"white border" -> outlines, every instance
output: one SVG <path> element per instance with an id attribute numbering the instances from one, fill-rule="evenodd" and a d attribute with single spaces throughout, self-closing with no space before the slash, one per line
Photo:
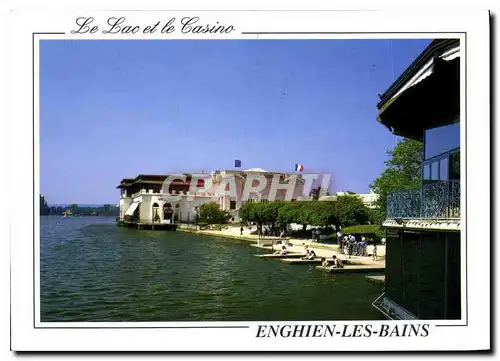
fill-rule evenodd
<path id="1" fill-rule="evenodd" d="M 414 11 L 410 13 L 392 12 L 240 12 L 122 12 L 132 22 L 147 24 L 166 17 L 199 16 L 207 22 L 218 22 L 235 25 L 237 30 L 251 31 L 379 32 L 404 31 L 408 34 L 357 34 L 345 35 L 335 34 L 307 35 L 240 35 L 238 31 L 226 36 L 199 35 L 190 37 L 203 39 L 226 38 L 268 39 L 275 38 L 420 38 L 453 37 L 452 32 L 467 32 L 467 144 L 474 144 L 466 152 L 468 170 L 466 182 L 469 190 L 467 214 L 488 212 L 488 217 L 468 219 L 468 235 L 475 234 L 473 247 L 470 238 L 468 249 L 469 306 L 468 327 L 433 327 L 428 338 L 363 338 L 363 349 L 394 350 L 423 349 L 421 350 L 489 348 L 489 260 L 483 256 L 489 254 L 489 201 L 486 194 L 471 197 L 472 189 L 489 189 L 489 137 L 489 94 L 487 87 L 489 77 L 488 16 L 487 12 L 436 12 Z M 32 228 L 24 217 L 14 217 L 12 221 L 12 347 L 18 350 L 86 349 L 91 350 L 222 350 L 342 350 L 357 349 L 359 339 L 330 339 L 295 338 L 255 339 L 257 322 L 233 323 L 181 323 L 181 325 L 251 325 L 251 329 L 142 329 L 138 330 L 116 329 L 33 329 L 32 258 Z M 11 183 L 20 189 L 32 189 L 31 121 L 32 61 L 31 44 L 32 32 L 68 32 L 74 28 L 74 21 L 81 13 L 49 13 L 45 14 L 15 13 L 10 17 L 11 24 L 23 23 L 27 25 L 14 34 L 9 45 L 13 62 L 11 119 L 17 119 L 13 124 L 13 168 L 12 175 L 25 174 L 22 178 L 16 177 Z M 18 200 L 12 204 L 13 214 L 25 214 L 26 206 L 33 203 L 32 192 L 20 192 Z M 119 12 L 92 12 L 91 15 L 103 22 L 109 16 L 121 16 Z M 67 34 L 64 38 L 122 38 L 131 39 L 131 36 L 85 36 Z M 37 146 L 35 159 L 36 195 L 38 194 L 39 158 Z M 158 34 L 153 38 L 188 39 L 186 35 L 176 33 L 165 37 Z M 39 255 L 39 236 L 35 234 L 35 256 L 37 270 Z M 428 31 L 445 31 L 451 34 L 409 34 L 423 30 Z M 368 323 L 347 321 L 334 324 L 363 324 Z M 471 166 L 483 166 L 479 172 L 471 171 Z M 39 218 L 35 217 L 35 232 L 39 231 Z M 63 38 L 58 36 L 39 35 L 40 38 Z M 38 99 L 38 86 L 35 80 L 35 99 Z M 71 326 L 89 327 L 88 322 Z M 35 117 L 35 130 L 38 131 L 38 117 Z M 35 313 L 39 321 L 38 304 Z M 85 335 L 85 343 L 81 342 L 81 335 Z M 35 45 L 35 63 L 38 49 Z M 39 285 L 39 272 L 35 280 Z M 368 322 L 375 325 L 385 322 L 379 322 Z M 462 61 L 462 73 L 466 67 Z M 461 257 L 465 257 L 464 246 Z M 176 323 L 165 323 L 172 327 Z M 38 108 L 35 101 L 35 115 Z"/>

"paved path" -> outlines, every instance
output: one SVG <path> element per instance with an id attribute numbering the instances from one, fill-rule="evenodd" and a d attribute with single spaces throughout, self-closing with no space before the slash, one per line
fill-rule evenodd
<path id="1" fill-rule="evenodd" d="M 230 227 L 227 229 L 219 231 L 217 230 L 203 230 L 201 231 L 191 230 L 181 226 L 178 231 L 190 232 L 202 235 L 207 235 L 247 241 L 257 244 L 253 245 L 259 247 L 259 243 L 264 245 L 280 241 L 282 240 L 278 237 L 266 237 L 260 241 L 258 235 L 253 235 L 246 229 L 244 230 L 243 235 L 240 235 L 239 227 Z M 306 239 L 289 239 L 287 242 L 292 246 L 287 247 L 289 252 L 298 253 L 305 253 L 304 249 L 305 245 L 314 250 L 317 256 L 320 257 L 330 258 L 335 255 L 342 260 L 350 259 L 346 256 L 341 254 L 337 245 L 331 244 L 322 244 Z M 357 263 L 365 265 L 384 266 L 385 264 L 385 259 L 373 260 L 371 256 L 367 257 L 357 256 L 351 256 L 350 260 L 354 261 Z M 267 249 L 271 251 L 281 249 L 281 245 L 276 244 L 272 247 L 261 246 L 261 248 Z"/>

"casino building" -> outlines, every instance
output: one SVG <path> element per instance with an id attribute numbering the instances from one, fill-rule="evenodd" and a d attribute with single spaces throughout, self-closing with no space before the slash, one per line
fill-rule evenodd
<path id="1" fill-rule="evenodd" d="M 185 179 L 174 179 L 169 186 L 169 194 L 176 196 L 175 199 L 168 198 L 168 194 L 162 192 L 162 187 L 164 182 L 168 175 L 152 175 L 140 174 L 134 178 L 124 178 L 117 187 L 120 191 L 120 209 L 119 224 L 141 228 L 175 229 L 175 223 L 184 222 L 188 223 L 194 221 L 196 216 L 196 207 L 211 200 L 212 195 L 205 192 L 198 192 L 190 193 L 191 177 L 189 174 L 185 174 Z M 202 188 L 205 182 L 201 179 L 197 181 L 197 188 Z"/>
<path id="2" fill-rule="evenodd" d="M 439 39 L 433 41 L 388 89 L 380 96 L 378 121 L 387 127 L 393 134 L 423 142 L 424 158 L 421 167 L 422 182 L 419 189 L 397 192 L 388 195 L 387 206 L 387 219 L 382 223 L 387 232 L 385 292 L 372 303 L 388 319 L 460 319 L 462 314 L 461 305 L 461 276 L 462 272 L 461 255 L 464 246 L 461 240 L 461 186 L 460 147 L 460 45 L 459 39 Z"/>
<path id="3" fill-rule="evenodd" d="M 275 194 L 275 201 L 288 199 L 293 200 L 302 199 L 304 181 L 300 174 L 291 174 L 276 172 L 270 172 L 260 168 L 254 168 L 246 170 L 222 170 L 212 171 L 210 175 L 205 175 L 210 181 L 205 184 L 205 180 L 196 178 L 196 190 L 191 189 L 191 181 L 193 176 L 188 173 L 176 176 L 169 185 L 168 193 L 163 191 L 163 184 L 169 175 L 152 175 L 140 174 L 134 178 L 124 178 L 117 187 L 120 191 L 120 215 L 118 221 L 120 225 L 134 226 L 139 228 L 174 229 L 177 223 L 195 223 L 198 207 L 205 203 L 214 202 L 231 215 L 232 222 L 239 222 L 239 209 L 245 201 L 245 189 L 254 186 L 254 177 L 260 177 L 266 180 L 265 186 L 249 194 L 246 201 L 251 202 L 268 202 L 270 194 Z M 272 178 L 279 179 L 280 188 L 275 191 L 271 188 Z M 292 176 L 296 176 L 296 182 L 291 181 Z M 218 192 L 222 187 L 224 194 Z M 227 182 L 228 178 L 235 182 Z M 175 196 L 173 200 L 169 195 Z"/>

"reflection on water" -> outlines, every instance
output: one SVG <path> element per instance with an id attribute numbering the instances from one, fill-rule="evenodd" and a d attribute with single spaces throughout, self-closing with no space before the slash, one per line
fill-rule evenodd
<path id="1" fill-rule="evenodd" d="M 178 232 L 144 231 L 115 227 L 114 218 L 86 217 L 63 218 L 44 215 L 41 219 L 41 252 L 40 273 L 41 321 L 201 321 L 318 320 L 381 319 L 370 303 L 382 292 L 382 286 L 365 281 L 364 275 L 329 275 L 316 271 L 313 266 L 295 266 L 282 264 L 276 260 L 264 260 L 252 256 L 259 251 L 245 243 Z"/>

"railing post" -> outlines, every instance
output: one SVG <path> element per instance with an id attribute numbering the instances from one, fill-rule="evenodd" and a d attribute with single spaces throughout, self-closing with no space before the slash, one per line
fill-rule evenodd
<path id="1" fill-rule="evenodd" d="M 418 217 L 422 218 L 423 216 L 423 205 L 424 201 L 423 192 L 423 187 L 421 186 L 419 190 L 419 196 Z"/>
<path id="2" fill-rule="evenodd" d="M 451 218 L 452 214 L 453 215 L 451 211 L 452 206 L 451 197 L 451 192 L 453 188 L 453 181 L 448 181 L 450 182 L 446 182 L 446 218 Z"/>

